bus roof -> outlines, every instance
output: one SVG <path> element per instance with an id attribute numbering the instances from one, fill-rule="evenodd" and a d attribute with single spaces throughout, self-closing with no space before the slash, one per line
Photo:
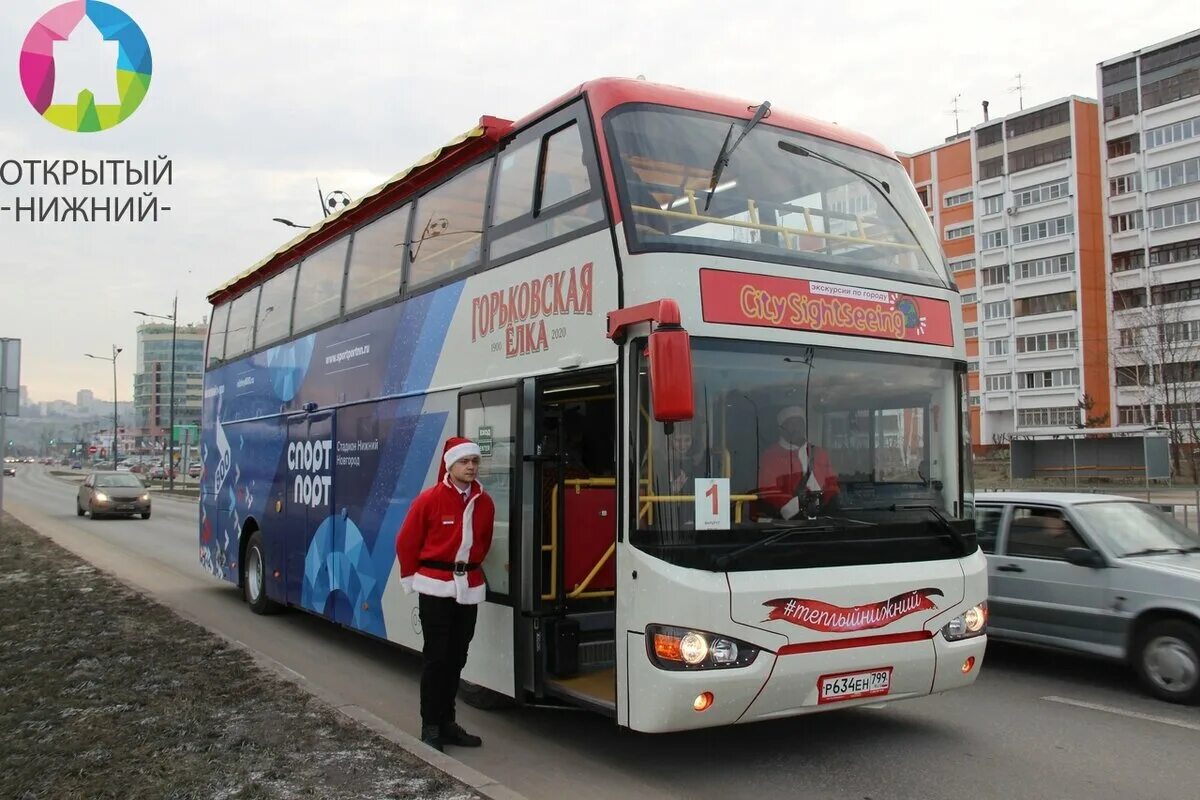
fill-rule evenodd
<path id="1" fill-rule="evenodd" d="M 581 84 L 516 122 L 490 116 L 481 117 L 477 125 L 374 188 L 345 208 L 313 225 L 249 268 L 208 294 L 209 303 L 217 304 L 235 296 L 248 286 L 272 276 L 333 240 L 343 233 L 472 162 L 492 149 L 505 137 L 581 96 L 587 95 L 594 118 L 599 119 L 618 106 L 631 103 L 655 104 L 748 119 L 752 116 L 757 104 L 738 99 L 640 80 L 617 78 L 602 78 Z M 771 124 L 867 150 L 895 160 L 896 155 L 874 139 L 839 126 L 772 107 L 769 117 Z"/>

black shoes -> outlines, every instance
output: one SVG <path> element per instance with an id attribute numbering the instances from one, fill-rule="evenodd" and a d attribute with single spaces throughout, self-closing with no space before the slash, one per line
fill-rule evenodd
<path id="1" fill-rule="evenodd" d="M 440 743 L 466 747 L 480 747 L 482 743 L 481 737 L 467 733 L 455 722 L 452 721 L 440 727 Z"/>
<path id="2" fill-rule="evenodd" d="M 426 725 L 422 725 L 421 741 L 427 745 L 440 752 L 444 752 L 444 745 L 446 741 L 443 737 L 441 728 L 437 725 Z"/>

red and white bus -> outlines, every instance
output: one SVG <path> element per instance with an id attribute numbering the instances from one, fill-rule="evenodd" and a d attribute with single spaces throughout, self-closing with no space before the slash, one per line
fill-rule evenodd
<path id="1" fill-rule="evenodd" d="M 484 116 L 478 126 L 214 291 L 205 388 L 200 554 L 206 569 L 241 586 L 255 612 L 293 606 L 413 649 L 422 646 L 414 596 L 401 592 L 394 539 L 409 502 L 436 474 L 441 442 L 449 435 L 471 436 L 484 451 L 479 479 L 497 501 L 497 535 L 484 567 L 488 588 L 466 672 L 469 699 L 576 703 L 613 715 L 619 725 L 650 733 L 736 723 L 922 696 L 970 685 L 978 674 L 986 643 L 986 572 L 966 503 L 971 495 L 965 353 L 959 299 L 918 196 L 891 151 L 863 135 L 760 104 L 639 81 L 604 79 L 582 85 L 516 123 Z"/>

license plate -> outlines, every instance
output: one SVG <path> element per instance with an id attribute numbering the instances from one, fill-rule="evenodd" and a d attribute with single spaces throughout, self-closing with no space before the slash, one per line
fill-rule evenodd
<path id="1" fill-rule="evenodd" d="M 883 667 L 875 669 L 822 676 L 818 679 L 818 702 L 822 704 L 889 694 L 893 667 Z"/>
<path id="2" fill-rule="evenodd" d="M 135 506 L 126 504 L 127 505 L 120 505 L 116 506 L 116 510 L 125 511 L 129 511 L 134 510 Z"/>

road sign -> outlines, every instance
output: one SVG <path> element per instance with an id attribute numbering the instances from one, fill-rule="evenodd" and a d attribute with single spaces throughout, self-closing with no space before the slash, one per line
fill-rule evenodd
<path id="1" fill-rule="evenodd" d="M 88 452 L 90 455 L 94 455 L 98 452 L 98 448 L 94 445 L 88 447 Z"/>

